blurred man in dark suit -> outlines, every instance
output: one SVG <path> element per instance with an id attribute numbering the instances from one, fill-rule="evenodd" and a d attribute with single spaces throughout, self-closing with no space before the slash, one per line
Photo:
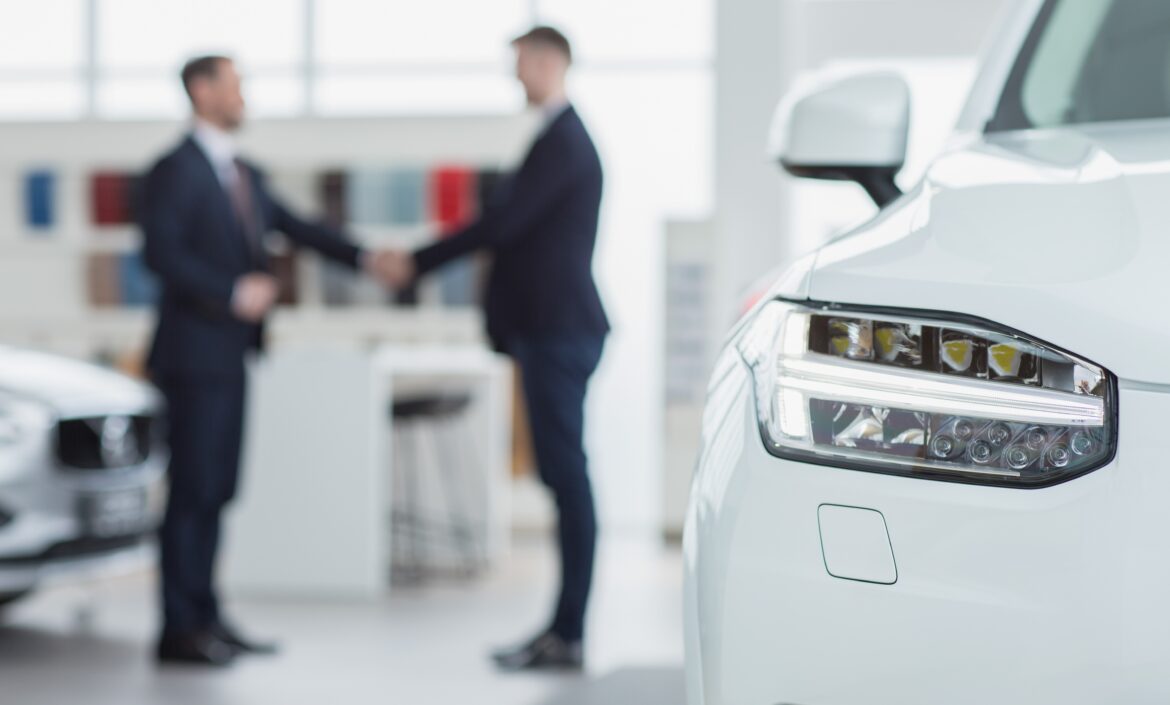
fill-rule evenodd
<path id="1" fill-rule="evenodd" d="M 245 357 L 262 345 L 264 320 L 280 295 L 263 238 L 270 230 L 280 231 L 296 245 L 306 246 L 349 266 L 379 273 L 389 261 L 384 254 L 365 253 L 341 235 L 302 221 L 268 191 L 262 173 L 238 156 L 233 136 L 245 117 L 239 76 L 230 58 L 210 56 L 191 60 L 182 71 L 182 81 L 195 113 L 191 132 L 155 165 L 144 182 L 140 220 L 145 237 L 145 260 L 162 283 L 157 325 L 147 365 L 169 407 L 170 497 L 160 537 L 163 627 L 156 654 L 161 661 L 225 665 L 240 653 L 272 653 L 273 645 L 251 642 L 231 628 L 221 613 L 213 579 L 222 510 L 236 493 L 245 407 Z"/>
<path id="2" fill-rule="evenodd" d="M 514 357 L 521 372 L 540 477 L 554 495 L 559 517 L 558 534 L 562 568 L 560 597 L 549 627 L 521 646 L 496 653 L 495 660 L 503 670 L 582 667 L 584 622 L 592 578 L 597 528 L 583 439 L 584 405 L 588 381 L 599 363 L 608 324 L 591 272 L 602 190 L 602 168 L 594 144 L 565 93 L 565 77 L 572 60 L 569 42 L 555 29 L 539 26 L 515 40 L 517 76 L 531 105 L 541 110 L 544 125 L 518 171 L 509 178 L 478 221 L 451 236 L 392 263 L 393 277 L 400 287 L 454 259 L 479 250 L 489 250 L 495 257 L 485 302 L 488 333 L 496 348 Z"/>

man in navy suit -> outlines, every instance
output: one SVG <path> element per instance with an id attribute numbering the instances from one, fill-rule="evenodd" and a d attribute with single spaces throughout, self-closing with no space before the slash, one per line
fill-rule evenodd
<path id="1" fill-rule="evenodd" d="M 213 579 L 222 511 L 236 492 L 244 416 L 246 355 L 262 347 L 264 319 L 280 295 L 263 237 L 271 230 L 280 231 L 296 245 L 306 246 L 348 266 L 378 273 L 387 261 L 385 254 L 366 253 L 339 234 L 302 221 L 268 191 L 262 173 L 237 155 L 233 134 L 243 122 L 244 108 L 239 76 L 230 58 L 211 56 L 191 60 L 182 71 L 182 80 L 193 106 L 194 120 L 190 134 L 154 166 L 145 180 L 141 204 L 141 225 L 145 235 L 144 258 L 162 283 L 157 325 L 147 365 L 169 408 L 170 494 L 160 538 L 163 626 L 157 654 L 160 661 L 225 665 L 240 653 L 272 653 L 273 646 L 249 641 L 229 626 L 221 613 Z"/>
<path id="2" fill-rule="evenodd" d="M 565 78 L 572 59 L 569 41 L 555 29 L 539 26 L 512 42 L 517 52 L 517 74 L 530 104 L 543 112 L 542 130 L 516 173 L 508 179 L 478 221 L 439 242 L 392 262 L 392 277 L 399 286 L 454 259 L 479 250 L 490 250 L 494 260 L 485 300 L 487 330 L 495 347 L 513 357 L 521 372 L 540 477 L 555 498 L 559 518 L 558 535 L 562 569 L 560 597 L 549 627 L 521 646 L 494 654 L 497 664 L 505 670 L 582 667 L 584 624 L 592 577 L 597 527 L 582 435 L 587 384 L 599 362 L 609 326 L 591 273 L 602 189 L 602 169 L 596 149 L 582 121 L 566 97 Z"/>

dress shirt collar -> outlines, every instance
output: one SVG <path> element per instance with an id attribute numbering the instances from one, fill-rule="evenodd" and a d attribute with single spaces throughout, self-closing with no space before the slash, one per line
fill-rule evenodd
<path id="1" fill-rule="evenodd" d="M 200 118 L 195 118 L 192 130 L 192 137 L 196 143 L 202 150 L 214 167 L 218 177 L 226 186 L 234 176 L 237 147 L 233 135 Z"/>
<path id="2" fill-rule="evenodd" d="M 541 120 L 541 125 L 540 134 L 546 132 L 559 117 L 570 107 L 569 99 L 562 97 L 552 100 L 540 106 Z"/>

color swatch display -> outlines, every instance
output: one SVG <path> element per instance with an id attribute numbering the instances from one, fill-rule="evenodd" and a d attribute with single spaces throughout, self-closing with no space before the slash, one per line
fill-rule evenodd
<path id="1" fill-rule="evenodd" d="M 425 200 L 426 176 L 424 171 L 415 169 L 390 170 L 386 175 L 386 184 L 383 196 L 387 209 L 385 223 L 393 225 L 415 225 L 426 221 Z"/>
<path id="2" fill-rule="evenodd" d="M 481 171 L 462 165 L 441 165 L 428 170 L 402 167 L 385 169 L 333 170 L 320 173 L 317 178 L 317 190 L 326 223 L 336 227 L 352 224 L 358 228 L 373 226 L 398 226 L 409 227 L 429 224 L 437 227 L 439 238 L 451 234 L 472 221 L 480 212 L 488 194 L 493 193 L 500 180 L 497 171 Z M 400 303 L 413 303 L 412 291 L 397 297 L 373 290 L 346 270 L 322 261 L 322 281 L 325 304 L 332 306 L 359 305 L 377 305 L 396 300 Z M 472 305 L 477 302 L 482 262 L 473 258 L 450 264 L 435 274 L 442 303 L 454 306 Z"/>
<path id="3" fill-rule="evenodd" d="M 470 169 L 461 167 L 448 166 L 435 169 L 429 175 L 428 197 L 431 220 L 441 225 L 445 231 L 463 226 L 475 217 L 478 204 L 478 196 L 476 182 L 476 173 Z"/>
<path id="4" fill-rule="evenodd" d="M 346 209 L 349 222 L 372 225 L 416 225 L 425 221 L 426 175 L 424 171 L 413 169 L 396 169 L 392 170 L 366 170 L 349 173 L 345 187 Z"/>
<path id="5" fill-rule="evenodd" d="M 440 226 L 440 237 L 449 236 L 472 221 L 477 214 L 479 207 L 476 172 L 468 168 L 456 166 L 444 166 L 432 170 L 429 176 L 429 209 L 431 220 Z M 450 306 L 469 306 L 476 302 L 478 289 L 477 280 L 478 264 L 475 258 L 466 258 L 451 263 L 439 270 L 436 275 L 443 303 Z"/>
<path id="6" fill-rule="evenodd" d="M 157 303 L 159 294 L 159 285 L 156 277 L 146 266 L 139 252 L 122 254 L 109 254 L 105 253 L 90 255 L 87 264 L 87 286 L 89 302 L 94 307 L 103 308 L 124 306 L 133 307 L 151 306 Z"/>
<path id="7" fill-rule="evenodd" d="M 318 178 L 318 188 L 323 210 L 324 221 L 332 227 L 340 227 L 349 221 L 347 202 L 348 180 L 346 172 L 334 170 L 321 173 Z"/>
<path id="8" fill-rule="evenodd" d="M 140 253 L 136 252 L 119 256 L 119 277 L 118 288 L 122 305 L 131 306 L 149 306 L 157 303 L 159 292 L 159 285 L 156 277 L 147 267 Z"/>
<path id="9" fill-rule="evenodd" d="M 88 299 L 91 305 L 98 308 L 118 307 L 121 303 L 119 264 L 117 255 L 107 254 L 89 255 L 86 271 Z"/>
<path id="10" fill-rule="evenodd" d="M 134 222 L 134 200 L 140 179 L 129 173 L 104 171 L 93 173 L 90 178 L 91 220 L 93 224 L 104 226 L 124 225 Z"/>
<path id="11" fill-rule="evenodd" d="M 501 192 L 506 180 L 499 172 L 457 164 L 439 164 L 430 166 L 402 165 L 322 169 L 302 180 L 291 191 L 304 194 L 304 185 L 315 186 L 318 216 L 330 226 L 341 229 L 350 226 L 370 239 L 370 246 L 419 246 L 422 234 L 431 232 L 435 238 L 449 237 L 475 220 Z M 84 258 L 89 303 L 97 308 L 142 307 L 156 305 L 162 290 L 158 279 L 146 266 L 139 251 L 140 241 L 131 242 L 127 226 L 136 225 L 142 178 L 129 171 L 105 168 L 83 173 L 88 219 L 97 242 Z M 421 294 L 430 304 L 432 297 L 446 306 L 472 306 L 478 302 L 487 258 L 475 255 L 449 264 L 431 277 L 431 283 L 399 295 L 371 279 L 320 258 L 321 277 L 299 282 L 296 252 L 273 257 L 273 270 L 281 282 L 281 304 L 297 305 L 302 297 L 299 284 L 314 284 L 306 294 L 330 306 L 381 306 L 396 302 L 413 302 Z M 48 232 L 59 226 L 64 195 L 61 175 L 49 168 L 28 169 L 23 176 L 23 220 L 31 233 Z"/>
<path id="12" fill-rule="evenodd" d="M 26 173 L 24 183 L 25 221 L 28 226 L 36 230 L 46 230 L 54 226 L 56 202 L 56 176 L 53 172 L 46 170 L 35 170 Z"/>

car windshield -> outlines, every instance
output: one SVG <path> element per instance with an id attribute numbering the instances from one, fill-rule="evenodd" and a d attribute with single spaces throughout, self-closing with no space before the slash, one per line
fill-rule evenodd
<path id="1" fill-rule="evenodd" d="M 1010 130 L 1115 121 L 1170 117 L 1170 0 L 1047 0 L 1010 76 L 996 114 L 988 127 L 989 131 Z"/>

